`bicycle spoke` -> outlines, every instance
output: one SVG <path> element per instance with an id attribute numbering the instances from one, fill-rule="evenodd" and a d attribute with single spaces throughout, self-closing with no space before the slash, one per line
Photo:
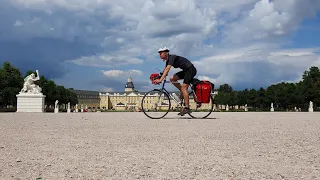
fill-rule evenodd
<path id="1" fill-rule="evenodd" d="M 152 90 L 145 94 L 146 95 L 142 98 L 141 107 L 144 114 L 150 118 L 155 119 L 163 118 L 169 111 L 171 106 L 170 100 L 167 94 L 164 93 L 159 90 Z"/>
<path id="2" fill-rule="evenodd" d="M 199 103 L 195 102 L 194 96 L 192 91 L 190 94 L 189 92 L 189 100 L 190 108 L 192 112 L 188 114 L 193 118 L 205 118 L 209 116 L 212 112 L 214 107 L 214 101 L 213 97 L 211 97 L 209 102 L 207 103 Z"/>

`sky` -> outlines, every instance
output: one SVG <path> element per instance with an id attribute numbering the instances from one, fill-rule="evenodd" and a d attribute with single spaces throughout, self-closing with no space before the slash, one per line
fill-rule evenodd
<path id="1" fill-rule="evenodd" d="M 265 87 L 282 82 L 300 82 L 303 72 L 311 67 L 320 65 L 320 0 L 209 0 L 116 0 L 0 0 L 0 63 L 8 61 L 23 72 L 30 70 L 39 70 L 39 74 L 44 76 L 67 88 L 108 92 L 123 92 L 128 78 L 132 77 L 136 90 L 143 92 L 160 87 L 152 84 L 149 79 L 150 74 L 164 70 L 165 63 L 159 57 L 157 50 L 164 46 L 170 48 L 170 53 L 185 57 L 191 61 L 198 70 L 196 78 L 200 79 L 209 80 L 217 87 L 226 83 L 232 86 L 236 90 Z M 170 69 L 169 76 L 181 70 L 179 69 Z M 167 90 L 175 90 L 171 84 L 166 84 Z"/>

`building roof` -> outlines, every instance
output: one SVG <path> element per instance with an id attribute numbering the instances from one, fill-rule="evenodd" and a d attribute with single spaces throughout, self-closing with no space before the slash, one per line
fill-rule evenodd
<path id="1" fill-rule="evenodd" d="M 134 84 L 131 82 L 127 82 L 125 86 L 125 88 L 134 88 Z"/>
<path id="2" fill-rule="evenodd" d="M 69 90 L 77 94 L 82 95 L 92 95 L 99 96 L 99 92 L 97 91 L 83 90 L 79 90 L 71 89 Z"/>

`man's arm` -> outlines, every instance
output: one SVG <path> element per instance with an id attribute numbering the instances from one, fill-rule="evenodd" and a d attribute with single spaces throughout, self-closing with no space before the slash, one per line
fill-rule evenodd
<path id="1" fill-rule="evenodd" d="M 160 81 L 163 81 L 165 79 L 169 72 L 171 67 L 171 65 L 167 65 L 163 72 L 162 77 L 161 76 Z"/>

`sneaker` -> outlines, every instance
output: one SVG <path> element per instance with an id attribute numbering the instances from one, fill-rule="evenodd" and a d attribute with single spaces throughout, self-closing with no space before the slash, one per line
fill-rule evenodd
<path id="1" fill-rule="evenodd" d="M 185 107 L 180 113 L 177 114 L 183 116 L 187 113 L 191 113 L 191 112 L 190 108 Z"/>

